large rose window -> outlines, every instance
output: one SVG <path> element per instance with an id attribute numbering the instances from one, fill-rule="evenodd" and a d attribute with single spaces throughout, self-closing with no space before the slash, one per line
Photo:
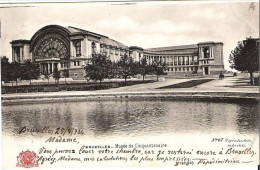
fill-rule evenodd
<path id="1" fill-rule="evenodd" d="M 34 56 L 37 58 L 68 58 L 69 56 L 69 52 L 68 45 L 61 35 L 52 33 L 51 34 L 47 34 L 40 39 L 37 43 L 34 50 Z"/>

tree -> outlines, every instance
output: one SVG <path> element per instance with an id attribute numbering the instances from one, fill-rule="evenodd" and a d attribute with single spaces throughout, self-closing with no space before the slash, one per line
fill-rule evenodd
<path id="1" fill-rule="evenodd" d="M 56 66 L 53 71 L 53 77 L 55 80 L 57 85 L 58 83 L 59 85 L 59 80 L 61 76 L 60 72 Z"/>
<path id="2" fill-rule="evenodd" d="M 239 71 L 248 71 L 250 74 L 250 84 L 253 85 L 253 72 L 257 71 L 259 68 L 259 52 L 258 54 L 259 46 L 256 42 L 256 39 L 248 38 L 246 40 L 238 42 L 238 43 L 237 47 L 233 50 L 232 50 L 230 55 L 229 58 L 229 62 L 231 65 L 230 67 Z"/>
<path id="3" fill-rule="evenodd" d="M 40 75 L 40 69 L 38 65 L 37 64 L 33 64 L 30 60 L 26 60 L 24 63 L 24 64 L 21 65 L 21 79 L 26 80 L 30 80 L 30 86 L 31 84 L 31 80 L 34 79 L 38 79 Z"/>
<path id="4" fill-rule="evenodd" d="M 143 82 L 145 78 L 145 75 L 152 73 L 152 67 L 151 66 L 147 64 L 147 62 L 146 58 L 142 58 L 139 64 L 139 72 L 142 76 L 143 78 Z"/>
<path id="5" fill-rule="evenodd" d="M 123 76 L 123 77 L 125 80 L 125 86 L 127 82 L 127 78 L 130 76 L 133 76 L 134 74 L 133 67 L 134 69 L 134 62 L 132 58 L 133 57 L 131 57 L 126 54 L 125 55 L 121 57 L 118 63 L 119 71 L 119 75 Z"/>
<path id="6" fill-rule="evenodd" d="M 2 57 L 1 58 L 1 84 L 2 86 L 2 81 L 7 82 L 5 81 L 9 81 L 10 77 L 9 79 L 10 67 L 9 59 L 5 56 L 4 56 Z"/>
<path id="7" fill-rule="evenodd" d="M 63 72 L 63 76 L 65 79 L 65 84 L 68 84 L 66 82 L 66 78 L 70 77 L 69 76 L 69 70 L 68 69 L 64 69 Z"/>
<path id="8" fill-rule="evenodd" d="M 154 60 L 152 64 L 152 69 L 154 74 L 157 75 L 157 81 L 159 80 L 159 76 L 161 75 L 165 75 L 166 67 L 165 63 L 159 60 Z"/>
<path id="9" fill-rule="evenodd" d="M 12 62 L 10 65 L 9 71 L 9 75 L 10 81 L 15 81 L 16 81 L 16 87 L 17 85 L 17 80 L 20 78 L 21 78 L 21 69 L 22 71 L 21 66 L 21 64 L 17 62 Z M 12 86 L 13 86 L 13 82 L 12 82 Z"/>
<path id="10" fill-rule="evenodd" d="M 108 76 L 109 79 L 114 78 L 118 75 L 118 67 L 116 62 L 114 60 L 113 62 L 111 61 L 112 62 L 108 65 L 110 65 L 110 70 L 109 68 L 108 72 L 109 78 Z"/>
<path id="11" fill-rule="evenodd" d="M 85 77 L 94 81 L 99 81 L 100 83 L 100 87 L 102 84 L 102 80 L 106 79 L 104 78 L 109 78 L 109 70 L 110 70 L 112 66 L 112 62 L 110 60 L 106 55 L 102 54 L 93 53 L 91 58 L 90 58 L 89 62 L 85 67 L 86 74 Z"/>

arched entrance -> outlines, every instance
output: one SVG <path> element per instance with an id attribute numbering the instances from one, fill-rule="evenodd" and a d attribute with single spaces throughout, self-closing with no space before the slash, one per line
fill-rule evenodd
<path id="1" fill-rule="evenodd" d="M 43 74 L 52 74 L 54 69 L 57 68 L 59 69 L 59 66 L 61 62 L 68 61 L 70 57 L 70 32 L 65 28 L 60 26 L 54 25 L 51 25 L 44 27 L 35 33 L 31 40 L 30 49 L 32 53 L 32 58 L 33 62 L 35 62 L 39 63 L 41 72 Z"/>

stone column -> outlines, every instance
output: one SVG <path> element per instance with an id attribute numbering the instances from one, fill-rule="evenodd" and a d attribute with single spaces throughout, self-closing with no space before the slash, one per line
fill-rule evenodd
<path id="1" fill-rule="evenodd" d="M 204 58 L 204 51 L 202 47 L 201 49 L 202 53 L 200 54 L 202 54 L 202 58 Z"/>
<path id="2" fill-rule="evenodd" d="M 204 55 L 204 51 L 202 47 L 202 58 L 206 57 Z"/>
<path id="3" fill-rule="evenodd" d="M 57 67 L 59 71 L 61 68 L 61 67 L 60 63 L 57 63 Z"/>
<path id="4" fill-rule="evenodd" d="M 86 56 L 86 39 L 83 39 L 81 42 L 81 56 Z"/>
<path id="5" fill-rule="evenodd" d="M 199 58 L 202 58 L 202 47 L 200 47 L 200 53 Z"/>
<path id="6" fill-rule="evenodd" d="M 14 61 L 18 62 L 18 61 L 17 48 L 17 46 L 14 50 Z"/>
<path id="7" fill-rule="evenodd" d="M 214 58 L 214 48 L 212 46 L 212 58 Z"/>
<path id="8" fill-rule="evenodd" d="M 54 70 L 54 63 L 50 63 L 52 64 L 52 74 Z"/>
<path id="9" fill-rule="evenodd" d="M 48 68 L 50 75 L 52 72 L 52 67 L 51 69 L 52 63 L 48 63 L 48 67 L 50 68 Z"/>
<path id="10" fill-rule="evenodd" d="M 70 53 L 72 54 L 69 54 L 73 57 L 75 57 L 74 52 L 75 47 L 74 46 L 72 40 L 70 43 L 70 50 L 71 48 Z"/>
<path id="11" fill-rule="evenodd" d="M 15 54 L 13 46 L 12 49 L 12 61 L 15 61 Z"/>

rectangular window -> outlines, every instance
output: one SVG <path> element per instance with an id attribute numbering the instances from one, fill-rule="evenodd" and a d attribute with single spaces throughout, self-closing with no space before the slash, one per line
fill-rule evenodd
<path id="1" fill-rule="evenodd" d="M 174 65 L 177 65 L 177 57 L 174 57 Z"/>
<path id="2" fill-rule="evenodd" d="M 175 72 L 177 72 L 177 68 L 175 68 Z"/>
<path id="3" fill-rule="evenodd" d="M 186 56 L 186 65 L 189 65 L 189 56 Z"/>
<path id="4" fill-rule="evenodd" d="M 79 40 L 75 42 L 76 55 L 77 57 L 81 56 L 81 40 Z"/>
<path id="5" fill-rule="evenodd" d="M 185 65 L 185 58 L 186 57 L 182 56 L 182 65 Z"/>
<path id="6" fill-rule="evenodd" d="M 194 56 L 191 57 L 191 61 L 190 65 L 193 65 L 194 63 Z"/>
<path id="7" fill-rule="evenodd" d="M 179 68 L 179 71 L 181 71 L 181 68 Z"/>
<path id="8" fill-rule="evenodd" d="M 181 65 L 181 56 L 178 56 L 178 65 Z"/>
<path id="9" fill-rule="evenodd" d="M 20 52 L 20 47 L 17 47 L 13 50 L 15 50 L 16 59 L 14 60 L 19 63 L 20 63 L 21 59 Z"/>
<path id="10" fill-rule="evenodd" d="M 74 66 L 76 66 L 76 61 L 74 61 Z"/>
<path id="11" fill-rule="evenodd" d="M 185 68 L 183 68 L 183 71 L 185 71 Z"/>
<path id="12" fill-rule="evenodd" d="M 80 61 L 77 61 L 78 67 L 80 65 Z"/>
<path id="13" fill-rule="evenodd" d="M 189 67 L 188 66 L 187 71 L 189 71 Z"/>

